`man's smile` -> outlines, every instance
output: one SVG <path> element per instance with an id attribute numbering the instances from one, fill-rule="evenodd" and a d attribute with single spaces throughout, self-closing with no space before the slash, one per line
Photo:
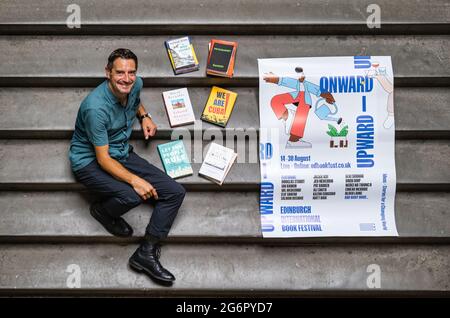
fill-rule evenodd
<path id="1" fill-rule="evenodd" d="M 120 88 L 126 90 L 124 89 L 128 89 L 132 87 L 133 83 L 127 83 L 129 84 L 122 83 L 118 83 L 118 85 Z"/>

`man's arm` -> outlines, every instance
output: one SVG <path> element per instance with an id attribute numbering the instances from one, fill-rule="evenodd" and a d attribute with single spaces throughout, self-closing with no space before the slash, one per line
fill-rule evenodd
<path id="1" fill-rule="evenodd" d="M 265 74 L 264 73 L 263 80 L 267 82 L 267 83 L 271 83 L 286 87 L 293 89 L 298 89 L 298 83 L 299 83 L 298 79 L 286 77 L 279 77 L 274 74 L 275 73 L 270 72 Z"/>
<path id="2" fill-rule="evenodd" d="M 154 136 L 158 127 L 156 125 L 151 118 L 146 117 L 142 120 L 141 124 L 144 134 L 145 139 L 147 139 Z M 141 116 L 147 113 L 142 103 L 140 103 L 137 113 L 138 116 Z"/>
<path id="3" fill-rule="evenodd" d="M 315 96 L 319 97 L 319 96 L 325 99 L 326 99 L 327 103 L 332 104 L 335 102 L 333 95 L 329 92 L 324 91 L 323 93 L 320 89 L 320 86 L 317 85 L 308 81 L 305 81 L 304 83 L 310 93 L 314 94 Z"/>
<path id="4" fill-rule="evenodd" d="M 141 103 L 140 103 L 138 108 L 137 113 L 140 117 L 141 116 L 147 113 L 147 111 L 145 109 L 144 105 Z"/>
<path id="5" fill-rule="evenodd" d="M 102 169 L 104 170 L 115 178 L 126 183 L 130 184 L 133 188 L 144 201 L 152 197 L 158 200 L 158 195 L 156 191 L 152 185 L 145 180 L 134 174 L 130 172 L 121 164 L 116 160 L 109 156 L 109 145 L 102 146 L 94 146 L 96 154 L 97 160 Z"/>
<path id="6" fill-rule="evenodd" d="M 268 72 L 270 73 L 265 73 L 262 79 L 268 83 L 278 84 L 279 80 L 279 76 L 278 78 L 273 72 Z"/>

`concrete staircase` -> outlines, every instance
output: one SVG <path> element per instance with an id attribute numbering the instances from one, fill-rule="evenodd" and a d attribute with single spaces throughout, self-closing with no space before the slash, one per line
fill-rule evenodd
<path id="1" fill-rule="evenodd" d="M 421 2 L 380 0 L 382 29 L 369 29 L 366 24 L 368 1 L 223 1 L 128 0 L 125 9 L 116 1 L 76 1 L 81 9 L 81 28 L 66 27 L 67 7 L 72 1 L 46 0 L 41 1 L 3 0 L 0 4 L 0 213 L 0 295 L 137 295 L 141 296 L 190 295 L 287 295 L 447 295 L 450 290 L 450 42 L 450 4 L 444 0 Z M 139 56 L 139 75 L 145 79 L 141 98 L 159 125 L 158 135 L 149 143 L 144 142 L 137 124 L 131 142 L 142 156 L 161 168 L 156 146 L 170 139 L 172 133 L 163 106 L 161 92 L 176 87 L 188 86 L 195 114 L 199 118 L 212 85 L 219 85 L 237 92 L 239 98 L 226 130 L 220 131 L 244 135 L 251 126 L 258 132 L 258 87 L 257 58 L 345 55 L 391 55 L 395 74 L 396 157 L 397 173 L 396 220 L 400 236 L 396 238 L 346 238 L 262 239 L 258 214 L 259 164 L 235 163 L 222 188 L 196 176 L 201 162 L 193 161 L 194 176 L 178 180 L 189 190 L 162 254 L 162 263 L 175 273 L 177 280 L 173 287 L 162 287 L 127 268 L 127 260 L 136 247 L 150 216 L 151 206 L 143 205 L 124 216 L 136 230 L 134 238 L 122 239 L 111 236 L 88 214 L 89 196 L 74 179 L 70 170 L 67 153 L 79 104 L 89 91 L 103 80 L 107 55 L 118 46 L 132 49 Z M 235 74 L 233 79 L 205 77 L 207 44 L 212 37 L 239 41 Z M 191 35 L 201 66 L 200 71 L 174 77 L 164 46 L 164 39 L 185 34 Z M 381 271 L 381 288 L 369 288 L 370 264 L 377 264 Z M 81 288 L 69 288 L 70 264 L 76 264 L 81 272 Z M 249 141 L 245 150 L 246 154 L 257 145 Z M 203 131 L 214 126 L 202 122 Z M 210 140 L 210 135 L 204 135 L 203 146 Z M 193 125 L 185 127 L 194 135 Z"/>

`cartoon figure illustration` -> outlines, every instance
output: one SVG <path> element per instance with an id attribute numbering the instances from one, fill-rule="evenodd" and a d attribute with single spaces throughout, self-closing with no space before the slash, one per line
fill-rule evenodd
<path id="1" fill-rule="evenodd" d="M 327 103 L 332 104 L 336 101 L 330 92 L 321 92 L 320 87 L 317 85 L 305 80 L 305 76 L 302 67 L 296 67 L 295 71 L 300 74 L 298 78 L 284 77 L 277 77 L 274 73 L 270 72 L 263 77 L 264 81 L 293 89 L 292 92 L 276 95 L 271 99 L 271 106 L 277 118 L 284 121 L 285 131 L 290 137 L 285 148 L 312 148 L 311 143 L 303 140 L 304 132 L 309 112 L 312 106 L 312 101 L 311 94 L 325 99 Z"/>
<path id="2" fill-rule="evenodd" d="M 389 129 L 393 126 L 394 122 L 394 117 L 393 88 L 393 84 L 388 80 L 385 67 L 379 67 L 379 62 L 372 62 L 373 69 L 367 71 L 367 76 L 372 78 L 376 78 L 384 90 L 388 93 L 387 110 L 388 114 L 383 124 L 385 129 Z"/>

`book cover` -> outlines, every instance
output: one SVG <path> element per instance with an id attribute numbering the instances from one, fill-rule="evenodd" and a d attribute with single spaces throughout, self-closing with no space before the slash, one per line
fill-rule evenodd
<path id="1" fill-rule="evenodd" d="M 165 41 L 165 45 L 175 74 L 180 74 L 197 70 L 199 69 L 199 64 L 192 44 L 189 37 L 186 36 L 181 38 Z"/>
<path id="2" fill-rule="evenodd" d="M 163 97 L 167 114 L 169 119 L 170 126 L 173 127 L 188 124 L 194 123 L 195 118 L 191 102 L 189 96 L 187 88 L 183 88 L 179 89 L 173 90 L 163 92 Z"/>
<path id="3" fill-rule="evenodd" d="M 182 140 L 177 140 L 165 144 L 161 144 L 157 146 L 159 154 L 165 170 L 168 175 L 173 178 L 177 178 L 194 174 Z"/>
<path id="4" fill-rule="evenodd" d="M 213 86 L 210 93 L 209 97 L 202 114 L 201 119 L 208 122 L 218 125 L 222 127 L 225 127 L 227 123 L 234 108 L 235 102 L 237 97 L 237 93 L 214 86 Z"/>
<path id="5" fill-rule="evenodd" d="M 209 148 L 198 174 L 222 186 L 222 184 L 226 176 L 230 170 L 234 162 L 238 155 L 231 149 L 220 145 L 216 143 L 212 142 Z"/>
<path id="6" fill-rule="evenodd" d="M 232 77 L 234 72 L 234 67 L 235 57 L 238 45 L 237 42 L 232 42 L 213 39 L 209 45 L 209 52 L 207 62 L 206 73 L 210 75 L 222 76 L 227 77 Z"/>

